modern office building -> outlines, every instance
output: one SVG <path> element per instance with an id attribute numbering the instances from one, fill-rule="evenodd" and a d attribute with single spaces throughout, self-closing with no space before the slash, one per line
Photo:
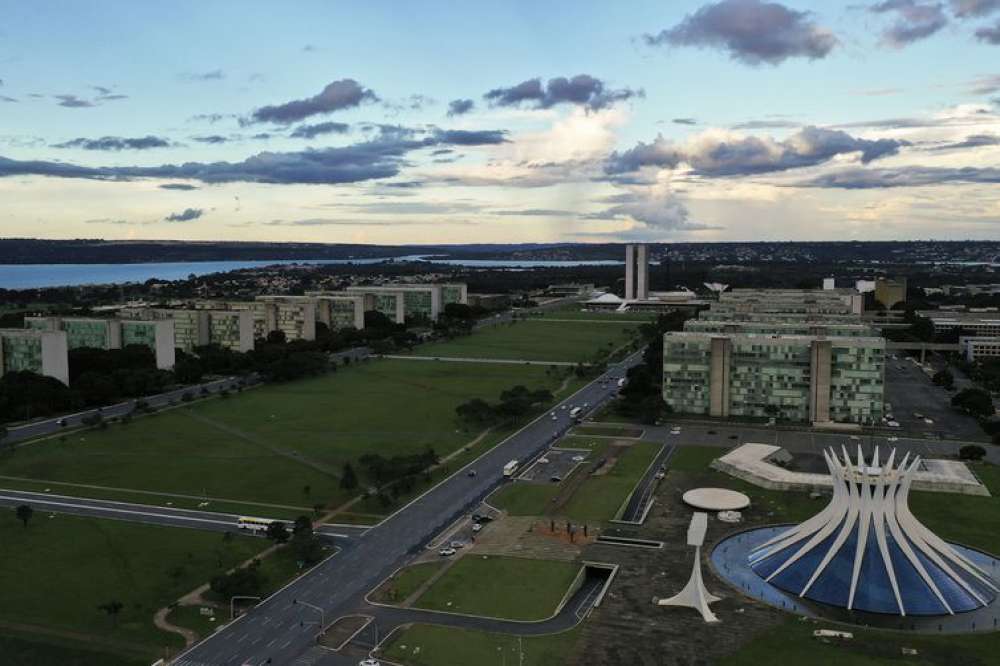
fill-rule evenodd
<path id="1" fill-rule="evenodd" d="M 260 338 L 265 338 L 271 331 L 281 331 L 287 341 L 302 340 L 315 340 L 316 334 L 317 309 L 315 300 L 310 298 L 265 295 L 256 297 L 253 307 L 255 331 Z M 233 303 L 233 309 L 239 309 L 237 304 Z"/>
<path id="2" fill-rule="evenodd" d="M 1000 336 L 1000 316 L 996 313 L 945 310 L 916 311 L 918 315 L 929 319 L 933 325 L 935 334 L 953 331 L 959 331 L 968 333 L 976 337 L 993 337 Z"/>
<path id="3" fill-rule="evenodd" d="M 10 372 L 28 371 L 54 378 L 69 386 L 68 348 L 66 332 L 59 330 L 42 330 L 30 329 L 0 329 L 0 376 Z"/>
<path id="4" fill-rule="evenodd" d="M 317 321 L 323 323 L 331 330 L 351 327 L 360 330 L 364 329 L 365 299 L 363 295 L 349 295 L 339 292 L 315 291 L 317 292 L 306 292 L 305 298 L 312 298 L 316 305 L 316 311 Z"/>
<path id="5" fill-rule="evenodd" d="M 173 324 L 167 321 L 65 317 L 50 316 L 52 317 L 26 317 L 24 324 L 26 329 L 48 331 L 64 331 L 66 335 L 68 349 L 90 348 L 107 350 L 120 349 L 132 345 L 140 345 L 148 347 L 154 353 L 157 368 L 169 370 L 173 368 L 175 360 L 175 341 Z"/>
<path id="6" fill-rule="evenodd" d="M 648 267 L 649 263 L 648 248 L 645 244 L 627 244 L 626 249 L 625 272 L 625 300 L 649 300 L 649 284 Z"/>
<path id="7" fill-rule="evenodd" d="M 984 359 L 995 358 L 1000 357 L 1000 337 L 981 337 L 963 336 L 959 338 L 959 345 L 961 353 L 968 362 Z"/>
<path id="8" fill-rule="evenodd" d="M 830 288 L 825 290 L 760 290 L 738 289 L 720 294 L 719 301 L 686 322 L 683 331 L 664 335 L 663 399 L 674 411 L 718 417 L 773 418 L 800 422 L 823 423 L 836 422 L 860 424 L 878 422 L 883 412 L 884 361 L 885 341 L 860 319 L 860 296 L 855 290 Z"/>
<path id="9" fill-rule="evenodd" d="M 239 352 L 251 351 L 254 347 L 254 326 L 253 313 L 248 310 L 230 310 L 151 308 L 127 308 L 120 311 L 120 315 L 124 318 L 130 317 L 170 323 L 173 329 L 174 345 L 184 351 L 189 352 L 200 346 L 213 345 Z"/>
<path id="10" fill-rule="evenodd" d="M 898 303 L 906 302 L 907 284 L 907 278 L 893 278 L 878 277 L 875 282 L 874 297 L 877 302 L 883 305 L 886 309 L 890 309 Z"/>
<path id="11" fill-rule="evenodd" d="M 468 304 L 467 285 L 460 283 L 443 283 L 441 284 L 400 284 L 369 286 L 360 285 L 347 287 L 343 293 L 351 295 L 362 295 L 365 299 L 364 309 L 378 311 L 398 323 L 404 323 L 407 318 L 425 318 L 434 322 L 449 303 Z"/>

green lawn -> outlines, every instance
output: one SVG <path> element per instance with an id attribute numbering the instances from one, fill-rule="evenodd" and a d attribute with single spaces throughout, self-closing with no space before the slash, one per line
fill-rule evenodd
<path id="1" fill-rule="evenodd" d="M 371 451 L 386 456 L 419 452 L 430 446 L 443 457 L 473 439 L 478 433 L 456 422 L 454 407 L 474 397 L 495 401 L 503 390 L 520 383 L 531 388 L 557 389 L 562 381 L 540 366 L 469 364 L 387 360 L 356 364 L 324 377 L 262 387 L 221 399 L 209 400 L 101 430 L 86 431 L 30 444 L 0 458 L 0 475 L 166 493 L 188 494 L 228 500 L 262 502 L 308 508 L 318 503 L 335 506 L 352 496 L 340 488 L 338 475 L 344 463 Z M 482 440 L 478 452 L 498 441 L 505 434 L 498 430 Z M 167 498 L 131 496 L 128 500 L 164 504 Z M 365 505 L 359 512 L 384 512 L 386 507 Z M 53 488 L 54 493 L 76 494 L 74 490 Z M 89 495 L 106 496 L 104 490 L 90 490 Z M 262 507 L 254 513 L 272 513 Z"/>
<path id="2" fill-rule="evenodd" d="M 850 641 L 823 643 L 812 637 L 812 631 L 817 628 L 846 629 L 840 625 L 835 627 L 794 619 L 768 631 L 719 662 L 724 666 L 756 666 L 767 663 L 807 664 L 819 666 L 878 666 L 895 663 L 922 666 L 988 666 L 997 663 L 997 655 L 1000 650 L 1000 633 L 943 637 L 887 632 L 868 631 L 857 627 L 845 628 L 855 635 Z M 918 650 L 918 656 L 905 656 L 900 652 L 904 646 Z"/>
<path id="3" fill-rule="evenodd" d="M 586 436 L 594 436 L 637 438 L 642 436 L 643 431 L 642 427 L 607 425 L 591 425 L 587 426 L 580 426 L 573 429 L 574 434 Z"/>
<path id="4" fill-rule="evenodd" d="M 394 604 L 405 601 L 444 566 L 444 560 L 416 564 L 403 568 L 373 593 L 371 598 L 378 603 Z"/>
<path id="5" fill-rule="evenodd" d="M 461 558 L 418 599 L 415 606 L 428 609 L 525 621 L 536 621 L 551 617 L 581 568 L 578 563 L 509 557 L 488 557 L 471 554 Z"/>
<path id="6" fill-rule="evenodd" d="M 504 486 L 491 496 L 488 500 L 490 504 L 514 516 L 537 516 L 544 515 L 550 504 L 551 500 L 555 498 L 562 486 L 562 483 L 541 483 L 515 482 Z"/>
<path id="7" fill-rule="evenodd" d="M 418 624 L 396 633 L 393 637 L 385 653 L 386 657 L 405 666 L 468 666 L 474 664 L 501 664 L 529 666 L 558 666 L 570 663 L 566 660 L 572 652 L 579 636 L 579 630 L 545 636 L 524 638 L 520 640 L 516 637 L 475 631 Z"/>
<path id="8" fill-rule="evenodd" d="M 76 641 L 44 638 L 37 636 L 28 636 L 0 634 L 0 663 L 17 666 L 148 666 L 152 659 L 125 656 L 110 652 L 99 651 L 97 646 Z"/>
<path id="9" fill-rule="evenodd" d="M 1000 506 L 997 498 L 1000 493 L 1000 467 L 986 463 L 977 463 L 972 466 L 973 471 L 989 490 L 992 496 L 988 497 L 911 491 L 910 506 L 915 516 L 931 530 L 946 539 L 982 549 L 993 554 L 1000 554 Z"/>
<path id="10" fill-rule="evenodd" d="M 563 507 L 563 513 L 573 521 L 588 523 L 601 522 L 613 519 L 625 501 L 660 450 L 659 444 L 644 442 L 635 442 L 625 450 L 608 473 L 588 478 Z"/>
<path id="11" fill-rule="evenodd" d="M 213 609 L 215 615 L 211 616 L 202 615 L 201 610 L 202 606 L 178 606 L 171 610 L 167 618 L 170 623 L 175 625 L 193 630 L 198 634 L 199 638 L 203 638 L 213 633 L 217 628 L 229 621 L 229 610 Z"/>
<path id="12" fill-rule="evenodd" d="M 472 334 L 448 341 L 425 344 L 415 348 L 412 354 L 423 356 L 474 358 L 513 359 L 572 362 L 591 361 L 598 350 L 610 351 L 628 342 L 631 338 L 630 331 L 636 328 L 636 323 L 614 324 L 594 324 L 583 322 L 547 321 L 542 318 L 506 325 L 490 326 Z"/>
<path id="13" fill-rule="evenodd" d="M 0 620 L 43 627 L 50 632 L 70 632 L 92 635 L 94 639 L 148 647 L 150 656 L 166 646 L 177 647 L 180 637 L 158 631 L 151 622 L 154 612 L 227 568 L 249 558 L 267 546 L 267 541 L 239 536 L 226 543 L 220 534 L 69 516 L 54 516 L 38 510 L 26 529 L 15 518 L 13 510 L 0 511 L 0 587 L 3 591 Z M 124 604 L 115 622 L 97 607 L 113 600 Z"/>

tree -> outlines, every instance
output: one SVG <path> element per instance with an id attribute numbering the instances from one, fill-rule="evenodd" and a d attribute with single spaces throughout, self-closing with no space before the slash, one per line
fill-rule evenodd
<path id="1" fill-rule="evenodd" d="M 954 395 L 951 401 L 952 406 L 963 413 L 980 418 L 984 418 L 993 415 L 995 410 L 990 395 L 981 389 L 973 388 L 966 388 Z"/>
<path id="2" fill-rule="evenodd" d="M 16 507 L 15 512 L 17 519 L 21 521 L 26 529 L 32 517 L 34 512 L 31 506 L 23 504 Z"/>
<path id="3" fill-rule="evenodd" d="M 358 487 L 358 481 L 357 476 L 350 462 L 344 462 L 343 471 L 340 482 L 340 487 L 345 490 L 351 491 Z"/>
<path id="4" fill-rule="evenodd" d="M 266 532 L 266 537 L 278 544 L 282 544 L 287 542 L 289 538 L 289 532 L 284 522 L 280 521 L 273 521 L 268 526 Z"/>
<path id="5" fill-rule="evenodd" d="M 121 601 L 113 600 L 102 604 L 97 607 L 100 610 L 106 613 L 112 620 L 113 626 L 117 627 L 117 616 L 125 606 Z"/>
<path id="6" fill-rule="evenodd" d="M 960 459 L 965 460 L 978 461 L 983 459 L 986 455 L 986 451 L 983 447 L 976 445 L 967 445 L 961 447 L 959 450 L 959 455 Z"/>
<path id="7" fill-rule="evenodd" d="M 298 537 L 305 535 L 312 536 L 313 532 L 312 522 L 308 517 L 303 515 L 296 518 L 293 525 L 293 536 Z"/>
<path id="8" fill-rule="evenodd" d="M 933 374 L 932 381 L 934 384 L 950 390 L 954 387 L 954 376 L 947 367 Z"/>
<path id="9" fill-rule="evenodd" d="M 487 424 L 496 420 L 497 414 L 495 409 L 485 401 L 478 398 L 476 398 L 456 406 L 456 415 L 463 421 L 476 424 Z"/>
<path id="10" fill-rule="evenodd" d="M 249 565 L 227 574 L 221 574 L 212 578 L 210 585 L 211 590 L 220 596 L 227 599 L 233 596 L 257 596 L 262 589 L 264 581 L 259 571 L 259 560 L 255 560 Z"/>

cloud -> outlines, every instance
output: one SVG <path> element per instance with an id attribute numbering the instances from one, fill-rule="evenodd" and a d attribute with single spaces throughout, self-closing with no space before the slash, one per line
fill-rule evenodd
<path id="1" fill-rule="evenodd" d="M 107 136 L 96 139 L 78 138 L 54 145 L 57 148 L 77 148 L 85 150 L 100 151 L 143 150 L 167 147 L 172 145 L 170 141 L 156 136 L 148 135 L 144 137 L 129 138 L 123 137 Z"/>
<path id="2" fill-rule="evenodd" d="M 718 229 L 717 227 L 690 221 L 690 214 L 687 206 L 670 191 L 659 188 L 644 188 L 614 196 L 614 200 L 620 202 L 602 211 L 585 215 L 586 219 L 601 220 L 613 220 L 630 219 L 638 225 L 624 232 L 614 232 L 582 235 L 616 236 L 640 238 L 653 238 L 658 234 L 670 233 L 678 231 L 692 231 Z"/>
<path id="3" fill-rule="evenodd" d="M 803 126 L 798 122 L 787 120 L 775 120 L 754 120 L 742 122 L 731 126 L 732 129 L 737 130 L 777 129 L 795 128 Z"/>
<path id="4" fill-rule="evenodd" d="M 11 103 L 17 103 L 20 101 L 15 98 L 7 96 L 0 95 L 0 102 Z"/>
<path id="5" fill-rule="evenodd" d="M 634 97 L 644 97 L 644 91 L 626 88 L 618 89 L 609 89 L 603 81 L 587 74 L 580 74 L 571 78 L 559 77 L 550 79 L 544 87 L 539 78 L 530 79 L 507 88 L 496 88 L 486 93 L 484 97 L 492 106 L 516 107 L 526 103 L 533 109 L 546 109 L 561 104 L 572 104 L 584 107 L 590 110 L 599 110 Z"/>
<path id="6" fill-rule="evenodd" d="M 948 19 L 941 4 L 924 2 L 916 0 L 885 0 L 869 7 L 870 12 L 878 14 L 895 13 L 896 21 L 883 32 L 881 40 L 883 44 L 896 48 L 901 48 L 915 42 L 926 38 L 936 33 L 947 25 Z"/>
<path id="7" fill-rule="evenodd" d="M 463 115 L 473 110 L 475 105 L 473 100 L 469 99 L 456 99 L 449 102 L 448 107 L 447 115 L 451 117 Z"/>
<path id="8" fill-rule="evenodd" d="M 379 101 L 378 96 L 370 89 L 366 88 L 353 79 L 342 79 L 330 83 L 318 94 L 308 98 L 292 101 L 282 104 L 265 106 L 255 110 L 251 115 L 251 122 L 270 122 L 280 124 L 290 124 L 318 114 L 324 114 L 357 107 L 364 103 Z"/>
<path id="9" fill-rule="evenodd" d="M 791 57 L 805 57 L 812 60 L 825 58 L 838 43 L 837 38 L 828 30 L 817 25 L 809 19 L 809 13 L 792 10 L 778 3 L 755 0 L 723 0 L 717 3 L 705 5 L 672 28 L 663 30 L 655 35 L 647 34 L 642 37 L 649 46 L 690 46 L 719 49 L 728 52 L 730 58 L 751 66 L 765 64 L 776 65 Z"/>
<path id="10" fill-rule="evenodd" d="M 196 186 L 184 183 L 167 183 L 157 186 L 161 189 L 167 190 L 186 191 L 198 190 L 199 188 Z"/>
<path id="11" fill-rule="evenodd" d="M 492 211 L 491 214 L 501 216 L 518 216 L 541 217 L 577 217 L 581 215 L 576 212 L 568 210 L 533 208 L 528 209 L 516 210 L 502 210 Z"/>
<path id="12" fill-rule="evenodd" d="M 16 160 L 0 157 L 0 176 L 29 175 L 106 180 L 126 180 L 136 178 L 155 178 L 196 180 L 205 183 L 249 182 L 276 184 L 328 184 L 351 183 L 396 176 L 408 163 L 405 158 L 410 152 L 445 145 L 478 146 L 505 142 L 505 132 L 498 130 L 467 131 L 435 129 L 428 133 L 397 126 L 383 126 L 375 138 L 345 146 L 289 152 L 261 152 L 238 162 L 188 162 L 176 165 L 92 167 L 38 160 Z"/>
<path id="13" fill-rule="evenodd" d="M 966 149 L 1000 145 L 1000 136 L 988 134 L 977 134 L 968 136 L 961 141 L 935 146 L 930 150 L 939 151 Z"/>
<path id="14" fill-rule="evenodd" d="M 234 114 L 209 113 L 205 114 L 196 114 L 188 119 L 189 122 L 198 122 L 203 121 L 214 124 L 225 119 L 233 118 L 234 119 L 239 117 Z"/>
<path id="15" fill-rule="evenodd" d="M 311 44 L 307 44 L 303 46 L 301 50 L 304 52 L 315 52 L 319 50 L 319 47 L 315 45 Z"/>
<path id="16" fill-rule="evenodd" d="M 53 97 L 59 100 L 58 105 L 63 107 L 72 108 L 80 108 L 95 107 L 94 103 L 88 100 L 82 99 L 75 95 L 67 94 L 60 95 L 54 95 Z"/>
<path id="17" fill-rule="evenodd" d="M 697 120 L 693 118 L 674 118 L 671 122 L 675 124 L 686 125 L 697 125 Z"/>
<path id="18" fill-rule="evenodd" d="M 950 4 L 952 12 L 957 18 L 972 18 L 985 16 L 1000 9 L 1000 0 L 950 0 Z"/>
<path id="19" fill-rule="evenodd" d="M 862 163 L 897 153 L 900 147 L 908 145 L 905 141 L 890 139 L 867 140 L 853 137 L 842 131 L 808 126 L 780 141 L 767 137 L 733 135 L 716 132 L 709 132 L 696 136 L 681 146 L 659 136 L 650 144 L 641 142 L 628 151 L 612 153 L 605 166 L 605 173 L 613 176 L 635 172 L 646 166 L 671 169 L 687 163 L 695 174 L 710 176 L 726 176 L 760 174 L 817 165 L 843 154 L 860 153 Z"/>
<path id="20" fill-rule="evenodd" d="M 392 100 L 383 100 L 382 104 L 393 116 L 405 110 L 417 111 L 422 110 L 425 106 L 429 106 L 437 103 L 434 99 L 428 96 L 420 94 L 414 94 L 401 100 L 394 101 Z"/>
<path id="21" fill-rule="evenodd" d="M 213 135 L 207 135 L 191 137 L 194 141 L 207 144 L 213 144 L 213 145 L 225 143 L 230 140 L 226 137 L 217 134 Z"/>
<path id="22" fill-rule="evenodd" d="M 300 138 L 311 139 L 320 135 L 333 133 L 342 134 L 348 132 L 350 128 L 350 124 L 330 121 L 321 123 L 300 125 L 288 136 L 295 138 Z"/>
<path id="23" fill-rule="evenodd" d="M 202 217 L 204 213 L 204 210 L 199 208 L 186 208 L 185 210 L 179 213 L 173 213 L 164 218 L 165 221 L 174 222 L 182 222 L 191 221 Z"/>
<path id="24" fill-rule="evenodd" d="M 214 81 L 226 79 L 226 75 L 221 68 L 209 71 L 197 73 L 186 73 L 181 75 L 181 78 L 188 81 Z"/>
<path id="25" fill-rule="evenodd" d="M 994 26 L 990 27 L 989 26 L 980 28 L 975 31 L 975 37 L 979 40 L 994 45 L 1000 45 L 1000 20 Z"/>
<path id="26" fill-rule="evenodd" d="M 972 94 L 980 95 L 991 94 L 1000 91 L 1000 75 L 981 76 L 971 82 L 969 92 Z"/>
<path id="27" fill-rule="evenodd" d="M 507 142 L 505 130 L 436 130 L 433 135 L 434 139 L 438 142 L 444 144 L 463 146 L 493 145 Z"/>
<path id="28" fill-rule="evenodd" d="M 822 175 L 793 184 L 797 187 L 807 187 L 853 189 L 870 189 L 904 187 L 914 187 L 955 183 L 1000 184 L 1000 168 L 991 167 L 983 168 L 970 167 L 960 168 L 914 166 L 906 166 L 888 169 L 873 169 L 853 168 Z"/>

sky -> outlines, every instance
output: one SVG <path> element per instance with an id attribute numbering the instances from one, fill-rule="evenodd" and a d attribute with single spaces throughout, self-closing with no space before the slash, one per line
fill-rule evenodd
<path id="1" fill-rule="evenodd" d="M 1000 0 L 890 0 L 852 3 L 760 0 L 586 2 L 298 2 L 214 1 L 155 3 L 0 0 L 0 237 L 247 240 L 399 244 L 656 241 L 999 239 L 1000 226 Z"/>

